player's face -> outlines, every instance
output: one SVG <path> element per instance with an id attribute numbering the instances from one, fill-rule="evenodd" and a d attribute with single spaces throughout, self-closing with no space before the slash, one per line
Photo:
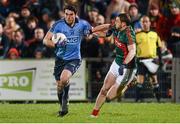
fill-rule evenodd
<path id="1" fill-rule="evenodd" d="M 76 14 L 74 13 L 75 12 L 67 9 L 65 11 L 65 19 L 67 23 L 71 25 L 72 24 L 76 21 L 75 20 Z"/>
<path id="2" fill-rule="evenodd" d="M 121 29 L 122 27 L 122 23 L 119 17 L 116 17 L 115 22 L 115 28 L 117 29 Z"/>

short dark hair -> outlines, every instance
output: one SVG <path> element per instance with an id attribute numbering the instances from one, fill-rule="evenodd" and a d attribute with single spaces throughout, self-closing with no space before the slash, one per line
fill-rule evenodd
<path id="1" fill-rule="evenodd" d="M 67 9 L 72 11 L 76 14 L 77 13 L 77 9 L 76 6 L 72 5 L 67 5 L 64 7 L 64 11 Z"/>
<path id="2" fill-rule="evenodd" d="M 130 25 L 131 21 L 130 16 L 128 14 L 124 13 L 120 14 L 117 16 L 120 18 L 121 22 L 125 22 L 127 24 L 125 25 Z"/>
<path id="3" fill-rule="evenodd" d="M 31 22 L 36 22 L 34 23 L 38 24 L 38 20 L 35 16 L 31 16 L 27 18 L 27 24 Z"/>
<path id="4" fill-rule="evenodd" d="M 22 28 L 18 28 L 17 31 L 16 29 L 14 33 L 20 32 L 23 36 L 24 34 L 24 32 Z"/>

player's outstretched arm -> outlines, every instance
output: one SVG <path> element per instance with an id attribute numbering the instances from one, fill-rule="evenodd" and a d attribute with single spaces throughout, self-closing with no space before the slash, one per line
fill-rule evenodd
<path id="1" fill-rule="evenodd" d="M 52 40 L 53 33 L 48 31 L 43 40 L 43 44 L 44 44 L 49 47 L 55 47 L 55 45 Z"/>
<path id="2" fill-rule="evenodd" d="M 103 32 L 109 29 L 110 28 L 110 24 L 101 24 L 103 25 L 99 25 L 95 27 L 92 29 L 92 33 L 101 32 Z"/>

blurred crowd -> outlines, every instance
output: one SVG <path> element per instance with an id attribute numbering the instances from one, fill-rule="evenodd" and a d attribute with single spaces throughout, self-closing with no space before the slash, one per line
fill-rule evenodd
<path id="1" fill-rule="evenodd" d="M 92 26 L 95 26 L 106 23 L 113 23 L 116 16 L 120 13 L 129 13 L 132 21 L 132 26 L 135 30 L 135 32 L 141 31 L 141 27 L 140 20 L 143 15 L 149 15 L 151 22 L 151 28 L 158 33 L 161 38 L 165 47 L 166 47 L 172 52 L 174 56 L 178 56 L 177 52 L 178 54 L 177 44 L 180 44 L 180 0 L 1 0 L 0 3 L 0 58 L 3 59 L 35 58 L 37 59 L 54 57 L 54 52 L 52 48 L 48 48 L 44 45 L 42 41 L 46 33 L 55 21 L 64 17 L 63 6 L 66 4 L 74 4 L 78 6 L 79 13 L 78 14 L 79 17 L 86 20 L 91 23 Z M 82 50 L 82 56 L 87 58 L 90 57 L 99 57 L 114 58 L 114 45 L 109 38 L 103 38 L 93 37 L 90 41 L 85 39 L 82 43 L 81 52 Z"/>

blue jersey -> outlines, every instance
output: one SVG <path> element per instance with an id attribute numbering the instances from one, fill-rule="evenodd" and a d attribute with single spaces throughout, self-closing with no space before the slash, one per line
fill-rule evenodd
<path id="1" fill-rule="evenodd" d="M 55 53 L 57 58 L 65 60 L 80 59 L 81 59 L 80 47 L 83 36 L 88 35 L 89 31 L 91 28 L 91 26 L 87 21 L 79 19 L 76 18 L 76 19 L 75 23 L 73 27 L 70 27 L 65 21 L 65 19 L 62 19 L 56 22 L 55 23 L 51 28 L 49 31 L 53 33 L 53 34 L 58 33 L 64 33 L 67 38 L 67 42 L 65 46 L 59 46 L 57 45 L 55 49 Z"/>

